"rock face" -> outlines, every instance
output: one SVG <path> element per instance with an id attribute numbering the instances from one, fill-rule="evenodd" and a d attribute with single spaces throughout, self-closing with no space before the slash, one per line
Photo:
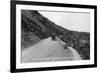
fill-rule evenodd
<path id="1" fill-rule="evenodd" d="M 28 47 L 37 43 L 41 40 L 45 39 L 52 36 L 53 34 L 64 42 L 67 43 L 65 44 L 76 49 L 83 59 L 90 59 L 90 33 L 83 32 L 71 31 L 66 29 L 62 27 L 57 25 L 51 21 L 47 18 L 41 15 L 38 11 L 32 10 L 22 10 L 21 13 L 21 40 L 22 38 L 21 43 L 22 50 Z"/>

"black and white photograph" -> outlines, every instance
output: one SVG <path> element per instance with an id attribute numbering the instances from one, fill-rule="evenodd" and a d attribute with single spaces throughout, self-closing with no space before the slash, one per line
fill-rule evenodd
<path id="1" fill-rule="evenodd" d="M 96 6 L 89 5 L 65 4 L 55 3 L 35 2 L 13 1 L 12 4 L 12 9 L 11 22 L 12 20 L 11 27 L 11 52 L 11 70 L 19 71 L 32 71 L 51 70 L 64 69 L 83 68 L 92 67 L 96 67 L 97 64 L 96 59 L 97 59 L 96 52 L 97 51 L 96 44 Z"/>
<path id="2" fill-rule="evenodd" d="M 21 10 L 21 44 L 22 62 L 28 63 L 29 62 L 38 62 L 47 61 L 51 62 L 52 61 L 63 61 L 84 60 L 89 60 L 90 58 L 90 13 L 80 12 L 81 13 L 75 12 L 61 12 L 47 11 L 29 10 Z"/>

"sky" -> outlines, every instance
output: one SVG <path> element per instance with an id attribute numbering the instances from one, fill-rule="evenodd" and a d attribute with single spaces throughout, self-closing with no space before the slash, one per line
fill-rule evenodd
<path id="1" fill-rule="evenodd" d="M 57 12 L 51 11 L 53 12 L 47 11 L 39 11 L 39 13 L 40 13 L 47 18 L 56 24 L 61 26 L 67 29 L 75 31 L 84 32 L 90 32 L 90 14 L 88 13 L 83 13 L 69 12 Z"/>

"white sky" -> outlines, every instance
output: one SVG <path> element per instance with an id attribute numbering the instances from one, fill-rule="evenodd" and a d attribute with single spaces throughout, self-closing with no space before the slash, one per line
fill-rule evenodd
<path id="1" fill-rule="evenodd" d="M 40 13 L 47 18 L 58 25 L 59 25 L 70 30 L 80 31 L 85 32 L 90 32 L 90 14 L 88 13 L 79 13 L 65 12 L 55 12 L 43 11 L 39 11 L 39 13 Z"/>

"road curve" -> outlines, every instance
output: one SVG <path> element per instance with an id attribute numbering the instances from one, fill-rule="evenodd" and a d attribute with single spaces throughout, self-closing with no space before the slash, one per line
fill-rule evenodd
<path id="1" fill-rule="evenodd" d="M 45 39 L 34 45 L 30 47 L 23 50 L 22 51 L 22 62 L 34 62 L 49 61 L 57 61 L 62 60 L 60 61 L 67 60 L 81 60 L 81 58 L 79 54 L 78 54 L 76 50 L 71 47 L 69 47 L 66 49 L 64 49 L 64 47 L 65 43 L 60 40 L 56 40 L 56 41 L 51 40 L 51 38 L 46 38 L 48 39 Z"/>

